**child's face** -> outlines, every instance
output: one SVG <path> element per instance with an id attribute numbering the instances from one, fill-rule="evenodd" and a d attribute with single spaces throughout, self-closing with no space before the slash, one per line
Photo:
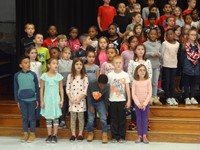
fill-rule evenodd
<path id="1" fill-rule="evenodd" d="M 154 13 L 157 14 L 157 7 L 152 7 L 150 13 Z"/>
<path id="2" fill-rule="evenodd" d="M 182 36 L 181 35 L 181 28 L 180 27 L 176 29 L 178 30 L 175 31 L 175 35 L 178 37 Z"/>
<path id="3" fill-rule="evenodd" d="M 141 14 L 137 14 L 134 18 L 133 16 L 133 20 L 138 24 L 140 23 L 141 19 Z"/>
<path id="4" fill-rule="evenodd" d="M 142 58 L 144 56 L 145 50 L 144 46 L 140 45 L 141 46 L 137 46 L 136 50 L 135 48 L 135 53 L 137 56 Z"/>
<path id="5" fill-rule="evenodd" d="M 157 38 L 157 31 L 156 30 L 152 30 L 148 33 L 148 37 L 150 41 L 155 42 Z"/>
<path id="6" fill-rule="evenodd" d="M 122 70 L 123 64 L 123 60 L 119 58 L 113 60 L 113 65 L 116 71 L 117 70 Z"/>
<path id="7" fill-rule="evenodd" d="M 34 40 L 34 43 L 40 45 L 44 44 L 43 43 L 43 35 L 37 34 Z"/>
<path id="8" fill-rule="evenodd" d="M 183 31 L 185 36 L 186 34 L 187 36 L 189 29 L 190 31 L 191 26 L 190 28 L 190 25 L 185 25 L 184 27 L 184 31 Z"/>
<path id="9" fill-rule="evenodd" d="M 168 40 L 171 41 L 173 41 L 175 38 L 175 33 L 171 30 L 169 30 L 166 35 Z"/>
<path id="10" fill-rule="evenodd" d="M 35 31 L 35 27 L 32 25 L 27 25 L 25 31 L 29 37 L 32 37 Z"/>
<path id="11" fill-rule="evenodd" d="M 136 35 L 141 35 L 142 31 L 142 28 L 143 27 L 139 26 L 135 28 Z"/>
<path id="12" fill-rule="evenodd" d="M 37 54 L 37 50 L 36 49 L 32 49 L 28 55 L 30 58 L 30 60 L 36 60 Z"/>
<path id="13" fill-rule="evenodd" d="M 141 6 L 139 5 L 135 6 L 135 7 L 133 11 L 135 12 L 139 12 L 140 14 L 141 10 Z"/>
<path id="14" fill-rule="evenodd" d="M 50 26 L 48 32 L 49 35 L 52 36 L 56 36 L 57 34 L 57 28 L 54 26 Z"/>
<path id="15" fill-rule="evenodd" d="M 188 14 L 185 18 L 185 24 L 191 25 L 192 21 L 192 17 L 189 15 Z"/>
<path id="16" fill-rule="evenodd" d="M 144 78 L 147 72 L 145 67 L 143 66 L 141 66 L 138 70 L 137 72 L 139 77 L 142 78 Z"/>
<path id="17" fill-rule="evenodd" d="M 69 60 L 71 56 L 71 52 L 68 48 L 67 50 L 63 50 L 62 53 L 62 58 L 65 60 Z"/>
<path id="18" fill-rule="evenodd" d="M 190 0 L 192 1 L 188 2 L 188 6 L 189 6 L 194 9 L 196 5 L 196 0 Z"/>
<path id="19" fill-rule="evenodd" d="M 92 41 L 89 35 L 84 42 L 86 46 L 91 45 Z"/>
<path id="20" fill-rule="evenodd" d="M 171 5 L 168 4 L 167 6 L 166 4 L 163 10 L 165 13 L 171 13 L 172 11 Z"/>
<path id="21" fill-rule="evenodd" d="M 130 46 L 130 50 L 134 50 L 136 45 L 138 44 L 138 39 L 137 38 L 133 38 L 129 45 Z"/>
<path id="22" fill-rule="evenodd" d="M 51 48 L 50 53 L 51 58 L 54 58 L 59 59 L 60 55 L 60 51 L 59 53 L 56 49 L 52 49 Z"/>
<path id="23" fill-rule="evenodd" d="M 60 48 L 64 48 L 66 45 L 67 39 L 60 39 L 58 43 L 58 44 Z"/>
<path id="24" fill-rule="evenodd" d="M 54 61 L 53 59 L 49 65 L 48 63 L 48 66 L 49 70 L 56 71 L 57 71 L 58 67 L 58 60 L 54 59 Z"/>
<path id="25" fill-rule="evenodd" d="M 89 64 L 93 64 L 95 59 L 95 53 L 93 52 L 91 52 L 87 55 L 86 59 L 87 57 L 87 61 Z"/>
<path id="26" fill-rule="evenodd" d="M 88 33 L 91 39 L 95 39 L 98 33 L 94 28 L 90 28 L 88 31 Z"/>
<path id="27" fill-rule="evenodd" d="M 175 8 L 174 14 L 176 15 L 174 16 L 180 16 L 181 14 L 181 12 L 179 8 Z"/>
<path id="28" fill-rule="evenodd" d="M 30 69 L 30 59 L 26 58 L 24 59 L 23 59 L 19 65 L 20 68 L 25 72 L 29 71 Z"/>
<path id="29" fill-rule="evenodd" d="M 154 26 L 156 22 L 156 18 L 150 18 L 149 21 L 150 25 Z"/>
<path id="30" fill-rule="evenodd" d="M 158 40 L 161 36 L 161 30 L 158 29 L 157 32 L 157 38 Z"/>
<path id="31" fill-rule="evenodd" d="M 125 4 L 124 3 L 120 3 L 117 10 L 120 14 L 125 14 L 126 8 Z"/>
<path id="32" fill-rule="evenodd" d="M 147 2 L 148 6 L 152 6 L 150 5 L 154 4 L 155 1 L 153 0 L 148 0 Z"/>
<path id="33" fill-rule="evenodd" d="M 195 31 L 190 31 L 188 34 L 188 39 L 191 41 L 196 41 L 198 36 L 197 32 Z"/>
<path id="34" fill-rule="evenodd" d="M 112 35 L 116 35 L 116 26 L 112 25 L 111 25 L 108 30 L 108 32 L 112 37 Z"/>
<path id="35" fill-rule="evenodd" d="M 197 10 L 195 10 L 195 12 L 194 10 L 192 14 L 191 14 L 193 19 L 198 20 L 199 16 Z"/>
<path id="36" fill-rule="evenodd" d="M 69 34 L 71 39 L 76 39 L 78 35 L 78 30 L 77 29 L 73 29 Z"/>
<path id="37" fill-rule="evenodd" d="M 169 18 L 167 22 L 167 24 L 169 27 L 173 27 L 175 23 L 174 20 L 174 18 Z"/>
<path id="38" fill-rule="evenodd" d="M 105 50 L 107 48 L 108 44 L 106 40 L 107 39 L 101 38 L 99 41 L 99 46 L 101 50 Z"/>
<path id="39" fill-rule="evenodd" d="M 172 7 L 175 7 L 177 3 L 177 0 L 170 0 L 169 3 Z"/>
<path id="40" fill-rule="evenodd" d="M 114 56 L 116 55 L 116 51 L 112 48 L 108 48 L 110 49 L 107 49 L 107 56 L 109 61 L 112 61 Z"/>
<path id="41" fill-rule="evenodd" d="M 75 63 L 75 69 L 77 72 L 81 72 L 81 71 L 83 67 L 83 63 L 80 61 L 79 61 Z"/>

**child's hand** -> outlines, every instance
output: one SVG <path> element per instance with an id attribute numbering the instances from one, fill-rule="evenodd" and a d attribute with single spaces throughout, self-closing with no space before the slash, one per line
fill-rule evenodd
<path id="1" fill-rule="evenodd" d="M 20 103 L 18 101 L 17 105 L 19 110 L 20 110 Z"/>
<path id="2" fill-rule="evenodd" d="M 36 105 L 35 109 L 37 109 L 39 104 L 37 100 L 36 101 Z"/>
<path id="3" fill-rule="evenodd" d="M 44 102 L 41 102 L 40 106 L 41 104 L 41 108 L 45 108 L 45 106 Z"/>
<path id="4" fill-rule="evenodd" d="M 141 103 L 140 103 L 137 105 L 139 109 L 143 109 L 143 107 Z"/>
<path id="5" fill-rule="evenodd" d="M 90 106 L 90 111 L 93 113 L 95 113 L 95 110 L 93 106 Z"/>
<path id="6" fill-rule="evenodd" d="M 64 107 L 63 106 L 63 101 L 60 101 L 59 104 L 60 108 Z"/>
<path id="7" fill-rule="evenodd" d="M 127 101 L 126 106 L 125 104 L 126 109 L 130 108 L 131 104 L 130 101 Z"/>
<path id="8" fill-rule="evenodd" d="M 143 105 L 143 109 L 141 110 L 145 111 L 146 107 L 146 104 L 143 103 L 142 107 Z"/>

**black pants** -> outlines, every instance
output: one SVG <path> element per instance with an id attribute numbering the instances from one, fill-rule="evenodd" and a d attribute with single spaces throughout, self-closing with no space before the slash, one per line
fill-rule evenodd
<path id="1" fill-rule="evenodd" d="M 195 90 L 197 83 L 197 76 L 192 76 L 185 74 L 183 74 L 183 78 L 184 90 L 184 97 L 186 98 L 190 98 L 194 97 Z"/>
<path id="2" fill-rule="evenodd" d="M 62 116 L 60 117 L 60 121 L 64 121 L 65 123 L 66 120 L 66 116 L 68 112 L 69 102 L 68 95 L 67 97 L 66 90 L 66 86 L 63 86 L 64 94 L 64 100 L 62 110 Z"/>
<path id="3" fill-rule="evenodd" d="M 110 110 L 111 126 L 111 130 L 112 138 L 117 140 L 121 139 L 125 139 L 126 129 L 126 111 L 125 106 L 126 102 L 125 101 L 123 102 L 110 102 Z"/>

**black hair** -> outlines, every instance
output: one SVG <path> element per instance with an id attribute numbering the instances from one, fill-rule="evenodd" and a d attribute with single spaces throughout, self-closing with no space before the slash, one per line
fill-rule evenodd
<path id="1" fill-rule="evenodd" d="M 138 37 L 134 35 L 132 37 L 131 35 L 128 39 L 128 43 L 130 44 L 133 39 L 136 38 L 138 41 Z"/>
<path id="2" fill-rule="evenodd" d="M 86 55 L 87 57 L 89 53 L 92 52 L 95 54 L 95 48 L 93 46 L 89 45 L 90 46 L 87 46 L 86 51 Z"/>
<path id="3" fill-rule="evenodd" d="M 105 74 L 101 74 L 98 78 L 98 83 L 107 84 L 108 80 L 108 78 Z"/>
<path id="4" fill-rule="evenodd" d="M 149 12 L 150 12 L 152 8 L 157 8 L 158 9 L 156 5 L 154 4 L 152 4 L 149 8 Z"/>
<path id="5" fill-rule="evenodd" d="M 51 51 L 53 49 L 59 52 L 60 52 L 60 49 L 57 47 L 53 47 L 48 51 Z"/>
<path id="6" fill-rule="evenodd" d="M 151 18 L 155 18 L 156 20 L 157 16 L 156 13 L 149 13 L 148 18 L 149 21 Z"/>
<path id="7" fill-rule="evenodd" d="M 111 23 L 108 28 L 110 28 L 111 25 L 112 27 L 112 25 L 116 27 L 117 29 L 118 25 L 115 23 Z"/>
<path id="8" fill-rule="evenodd" d="M 98 33 L 98 29 L 97 26 L 93 25 L 89 27 L 88 30 L 92 28 L 96 30 Z"/>
<path id="9" fill-rule="evenodd" d="M 26 55 L 22 55 L 24 56 L 21 56 L 19 60 L 19 64 L 21 64 L 24 59 L 29 59 L 30 61 L 30 57 Z"/>

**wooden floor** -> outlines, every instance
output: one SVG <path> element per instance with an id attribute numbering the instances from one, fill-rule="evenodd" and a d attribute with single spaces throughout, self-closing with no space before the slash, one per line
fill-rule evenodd
<path id="1" fill-rule="evenodd" d="M 150 141 L 161 142 L 169 142 L 192 143 L 200 143 L 200 105 L 192 105 L 188 106 L 182 105 L 177 106 L 151 106 L 149 114 L 149 118 L 151 129 L 148 133 L 148 138 L 149 136 Z M 20 112 L 17 107 L 14 101 L 0 100 L 0 136 L 20 136 L 22 132 L 22 124 Z M 40 126 L 37 130 L 36 133 L 38 137 L 46 137 L 47 133 L 45 125 L 45 119 L 41 118 L 40 122 Z M 70 136 L 69 123 L 70 125 L 69 116 L 66 120 L 67 124 L 67 129 L 59 129 L 58 136 L 61 138 L 69 138 Z M 101 125 L 99 120 L 97 120 L 97 128 L 95 131 L 95 139 L 101 139 Z M 131 131 L 127 130 L 126 140 L 134 140 L 137 135 L 137 131 Z M 127 117 L 127 125 L 130 121 L 130 117 Z M 88 136 L 86 130 L 84 136 Z M 109 133 L 109 139 L 110 137 L 110 131 Z"/>

